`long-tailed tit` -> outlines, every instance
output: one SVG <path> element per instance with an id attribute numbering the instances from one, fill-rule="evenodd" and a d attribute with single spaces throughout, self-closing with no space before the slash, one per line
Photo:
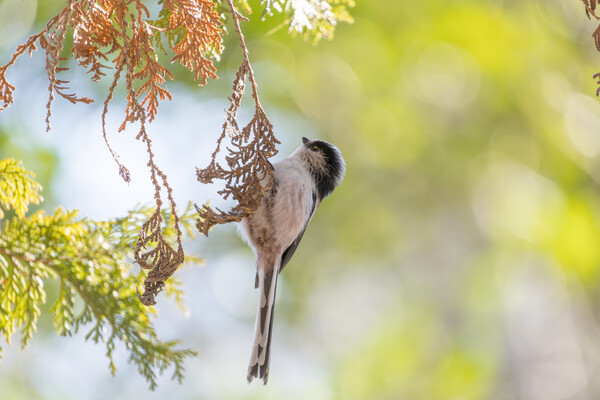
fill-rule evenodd
<path id="1" fill-rule="evenodd" d="M 257 273 L 254 287 L 259 289 L 259 299 L 254 331 L 254 342 L 247 377 L 250 383 L 256 376 L 266 384 L 269 375 L 270 346 L 273 321 L 274 302 L 278 275 L 293 255 L 308 225 L 321 201 L 333 191 L 341 181 L 345 172 L 345 162 L 336 146 L 324 141 L 303 139 L 303 144 L 288 158 L 273 164 L 274 180 L 273 188 L 263 199 L 261 204 L 250 218 L 242 220 L 241 228 L 256 255 Z"/>

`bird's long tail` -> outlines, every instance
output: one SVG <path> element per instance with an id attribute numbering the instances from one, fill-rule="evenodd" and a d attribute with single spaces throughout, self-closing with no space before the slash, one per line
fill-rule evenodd
<path id="1" fill-rule="evenodd" d="M 273 320 L 274 304 L 278 274 L 276 269 L 269 272 L 260 269 L 257 276 L 258 280 L 257 285 L 259 289 L 259 299 L 254 331 L 254 342 L 250 360 L 247 379 L 249 383 L 256 377 L 263 380 L 264 384 L 268 382 L 270 354 L 270 349 Z"/>

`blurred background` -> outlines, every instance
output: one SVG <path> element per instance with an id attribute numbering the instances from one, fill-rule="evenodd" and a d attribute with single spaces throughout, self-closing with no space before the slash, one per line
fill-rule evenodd
<path id="1" fill-rule="evenodd" d="M 187 374 L 182 385 L 172 381 L 167 370 L 155 393 L 128 363 L 125 349 L 119 349 L 117 376 L 111 377 L 103 346 L 84 341 L 85 329 L 73 338 L 58 337 L 47 315 L 29 347 L 21 353 L 17 338 L 6 350 L 0 365 L 0 399 L 247 399 L 499 399 L 548 400 L 600 398 L 600 105 L 592 75 L 600 70 L 600 60 L 591 35 L 598 24 L 588 20 L 580 0 L 481 0 L 359 1 L 351 11 L 356 23 L 339 25 L 333 40 L 315 44 L 291 37 L 285 28 L 270 34 L 278 20 L 259 21 L 260 8 L 243 27 L 260 88 L 261 101 L 281 141 L 279 159 L 291 154 L 303 136 L 331 141 L 340 148 L 349 167 L 344 182 L 320 207 L 291 263 L 281 276 L 276 307 L 269 386 L 246 383 L 257 297 L 254 287 L 254 256 L 232 226 L 216 227 L 209 236 L 186 241 L 186 252 L 205 258 L 205 265 L 185 268 L 176 273 L 184 282 L 188 312 L 182 313 L 162 297 L 156 323 L 162 339 L 177 339 L 200 354 L 186 362 Z M 125 185 L 102 140 L 100 117 L 109 82 L 91 85 L 79 68 L 66 73 L 77 93 L 98 99 L 91 106 L 75 105 L 58 98 L 54 103 L 51 133 L 45 133 L 46 78 L 43 53 L 22 57 L 7 75 L 16 88 L 14 105 L 0 114 L 0 157 L 20 158 L 44 186 L 45 208 L 63 206 L 80 210 L 80 216 L 96 219 L 118 218 L 137 204 L 153 202 L 143 145 L 135 140 L 135 127 L 116 134 L 125 107 L 119 98 L 109 108 L 109 139 L 132 174 L 133 183 Z M 158 164 L 167 174 L 180 208 L 190 201 L 220 203 L 216 189 L 197 183 L 194 168 L 207 165 L 223 122 L 233 75 L 241 59 L 235 37 L 229 35 L 218 68 L 219 79 L 199 88 L 183 68 L 170 66 L 177 79 L 167 85 L 175 99 L 159 107 L 158 119 L 149 126 Z M 57 0 L 0 0 L 0 64 L 7 63 L 16 46 L 38 31 L 65 3 Z"/>

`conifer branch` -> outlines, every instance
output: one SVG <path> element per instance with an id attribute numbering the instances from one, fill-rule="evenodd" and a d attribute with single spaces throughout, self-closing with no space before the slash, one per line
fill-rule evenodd
<path id="1" fill-rule="evenodd" d="M 156 210 L 142 226 L 134 253 L 136 262 L 141 266 L 152 270 L 145 285 L 145 293 L 139 297 L 147 305 L 155 304 L 154 297 L 184 259 L 179 222 L 171 187 L 164 172 L 157 166 L 146 124 L 152 122 L 157 115 L 159 103 L 173 98 L 164 85 L 166 78 L 174 79 L 169 70 L 158 63 L 153 42 L 160 41 L 160 35 L 164 34 L 168 39 L 169 46 L 174 53 L 173 62 L 179 62 L 194 73 L 194 78 L 205 84 L 208 78 L 216 78 L 215 69 L 210 59 L 222 51 L 221 26 L 220 16 L 214 11 L 215 3 L 210 0 L 164 0 L 161 13 L 164 18 L 157 20 L 157 27 L 151 24 L 149 11 L 142 0 L 69 0 L 66 6 L 50 20 L 43 31 L 30 37 L 24 45 L 19 47 L 9 62 L 0 68 L 0 97 L 5 107 L 12 103 L 14 87 L 6 79 L 6 71 L 24 51 L 32 52 L 38 43 L 46 52 L 46 70 L 49 80 L 46 124 L 49 131 L 52 105 L 56 93 L 73 103 L 80 102 L 90 103 L 90 99 L 78 97 L 68 92 L 68 81 L 58 78 L 57 74 L 69 69 L 61 64 L 67 60 L 61 56 L 68 32 L 73 31 L 72 55 L 90 75 L 90 79 L 95 82 L 105 76 L 110 63 L 109 57 L 113 56 L 114 75 L 102 111 L 102 134 L 108 149 L 119 168 L 119 173 L 126 182 L 130 182 L 130 173 L 108 141 L 106 123 L 109 104 L 114 96 L 114 91 L 124 70 L 127 93 L 127 103 L 124 119 L 119 128 L 121 132 L 127 124 L 136 122 L 140 124 L 136 138 L 146 144 L 151 181 L 155 188 Z M 176 242 L 177 250 L 173 249 L 163 235 L 161 189 L 166 190 L 172 217 L 177 227 Z M 172 32 L 179 32 L 177 39 Z"/>
<path id="2" fill-rule="evenodd" d="M 47 302 L 45 284 L 52 279 L 58 281 L 60 288 L 58 297 L 50 309 L 57 334 L 70 336 L 83 328 L 89 329 L 85 338 L 105 343 L 110 371 L 114 374 L 116 370 L 113 354 L 117 341 L 122 341 L 129 352 L 129 359 L 147 380 L 151 389 L 155 389 L 157 375 L 169 367 L 174 366 L 174 378 L 181 379 L 183 375 L 183 360 L 194 352 L 176 349 L 177 342 L 164 342 L 156 334 L 151 318 L 155 311 L 144 306 L 138 301 L 135 288 L 143 278 L 142 273 L 134 273 L 129 260 L 138 232 L 146 219 L 156 211 L 145 206 L 131 212 L 126 217 L 105 222 L 97 222 L 79 218 L 76 212 L 59 209 L 47 216 L 43 211 L 1 219 L 0 234 L 0 333 L 9 344 L 12 335 L 19 329 L 22 333 L 21 346 L 25 347 L 35 333 L 43 304 Z M 31 177 L 31 173 L 12 160 L 0 160 L 0 186 L 9 204 L 27 203 L 33 199 L 41 199 L 38 193 L 41 188 Z M 164 211 L 161 220 L 172 221 L 163 227 L 164 238 L 171 240 L 182 232 L 168 211 Z M 194 230 L 192 208 L 190 204 L 179 220 L 188 234 Z M 181 306 L 181 292 L 177 289 L 178 281 L 174 279 L 164 286 L 169 295 Z M 16 177 L 29 182 L 29 186 L 10 184 Z M 76 312 L 75 299 L 79 299 Z"/>

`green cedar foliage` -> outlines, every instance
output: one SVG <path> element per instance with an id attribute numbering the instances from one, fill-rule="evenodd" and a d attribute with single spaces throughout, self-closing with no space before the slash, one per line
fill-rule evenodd
<path id="1" fill-rule="evenodd" d="M 47 299 L 45 284 L 55 279 L 60 287 L 59 294 L 50 309 L 57 333 L 68 337 L 82 329 L 87 330 L 86 339 L 105 344 L 111 374 L 116 372 L 113 355 L 117 341 L 121 341 L 129 351 L 129 359 L 148 382 L 151 389 L 155 389 L 157 374 L 174 366 L 173 379 L 183 379 L 183 359 L 195 353 L 190 349 L 176 349 L 177 341 L 164 342 L 158 337 L 151 318 L 155 311 L 139 302 L 136 290 L 143 280 L 143 273 L 130 262 L 140 227 L 153 211 L 153 207 L 139 207 L 123 218 L 100 222 L 78 217 L 77 212 L 59 208 L 49 215 L 40 210 L 26 215 L 29 204 L 39 204 L 41 187 L 33 178 L 34 174 L 24 169 L 17 160 L 0 160 L 0 333 L 8 343 L 15 332 L 20 329 L 22 349 L 26 346 L 36 331 L 37 323 Z M 166 282 L 165 293 L 183 309 L 182 295 L 177 279 L 173 277 Z M 180 219 L 189 236 L 193 233 L 194 217 L 190 205 Z M 164 232 L 167 239 L 173 239 L 176 234 L 173 225 L 167 225 Z M 173 221 L 166 211 L 163 220 Z"/>
<path id="2" fill-rule="evenodd" d="M 33 178 L 33 174 L 21 167 L 18 161 L 10 159 L 0 160 L 0 218 L 4 218 L 4 213 L 2 209 L 13 209 L 19 218 L 23 218 L 28 210 L 28 204 L 39 204 L 42 199 L 40 195 L 41 187 Z"/>

